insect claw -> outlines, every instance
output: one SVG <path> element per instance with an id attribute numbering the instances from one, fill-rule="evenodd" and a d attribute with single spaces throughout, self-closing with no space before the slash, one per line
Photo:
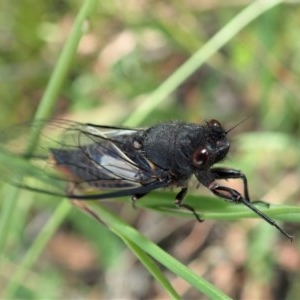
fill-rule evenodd
<path id="1" fill-rule="evenodd" d="M 255 201 L 250 202 L 253 204 L 256 205 L 259 204 L 257 205 L 262 205 L 268 208 L 270 208 L 271 204 L 267 202 L 259 200 Z"/>
<path id="2" fill-rule="evenodd" d="M 202 222 L 205 220 L 201 218 L 197 213 L 194 208 L 186 204 L 182 203 L 182 200 L 178 199 L 175 199 L 174 204 L 179 208 L 184 208 L 188 210 L 193 213 L 193 214 L 197 220 L 198 222 Z"/>

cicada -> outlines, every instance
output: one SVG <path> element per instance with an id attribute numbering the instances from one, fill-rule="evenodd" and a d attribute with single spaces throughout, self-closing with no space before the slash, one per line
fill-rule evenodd
<path id="1" fill-rule="evenodd" d="M 24 130 L 33 126 L 44 126 L 38 146 L 34 151 L 26 152 L 20 145 L 25 145 L 27 141 L 18 139 L 14 142 L 3 143 L 1 136 L 2 144 L 6 145 L 5 150 L 14 156 L 30 162 L 33 167 L 38 169 L 40 173 L 30 172 L 30 168 L 20 170 L 21 175 L 26 177 L 21 182 L 13 169 L 9 167 L 1 166 L 2 177 L 8 178 L 12 183 L 32 191 L 46 193 L 56 196 L 66 196 L 71 199 L 83 200 L 102 199 L 125 196 L 131 196 L 132 201 L 136 201 L 153 190 L 173 186 L 181 188 L 175 197 L 175 205 L 190 210 L 198 220 L 203 221 L 192 207 L 183 202 L 188 190 L 188 183 L 193 175 L 205 187 L 218 197 L 234 203 L 241 203 L 247 207 L 277 229 L 288 238 L 293 238 L 286 232 L 273 220 L 251 203 L 248 190 L 247 178 L 241 171 L 229 168 L 219 167 L 212 167 L 225 159 L 229 151 L 230 146 L 227 136 L 231 129 L 226 131 L 217 120 L 213 119 L 202 124 L 181 122 L 169 122 L 156 125 L 147 128 L 137 129 L 78 123 L 64 120 L 49 121 L 45 127 L 43 122 L 23 126 Z M 242 179 L 244 190 L 242 194 L 232 188 L 218 183 L 219 179 Z M 89 190 L 100 191 L 92 194 L 88 193 Z M 23 136 L 21 127 L 19 135 Z"/>

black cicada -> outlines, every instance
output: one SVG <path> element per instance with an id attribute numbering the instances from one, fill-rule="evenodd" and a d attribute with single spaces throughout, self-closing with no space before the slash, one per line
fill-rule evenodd
<path id="1" fill-rule="evenodd" d="M 38 169 L 40 173 L 25 171 L 20 165 L 20 173 L 26 177 L 22 183 L 9 167 L 0 167 L 1 175 L 11 178 L 15 178 L 16 184 L 30 190 L 56 195 L 62 195 L 74 199 L 102 199 L 123 196 L 130 196 L 135 201 L 155 189 L 167 187 L 174 185 L 181 188 L 175 199 L 175 204 L 179 207 L 183 207 L 191 211 L 200 222 L 201 220 L 193 208 L 183 202 L 188 189 L 188 181 L 194 175 L 200 183 L 209 189 L 217 196 L 234 203 L 242 203 L 286 236 L 292 239 L 277 223 L 254 206 L 250 201 L 246 176 L 238 170 L 211 166 L 225 159 L 230 147 L 227 137 L 229 130 L 225 131 L 217 120 L 211 120 L 201 125 L 192 123 L 174 122 L 160 124 L 144 129 L 136 129 L 94 125 L 77 123 L 63 120 L 58 120 L 47 123 L 43 130 L 39 146 L 29 155 L 20 148 L 20 144 L 27 142 L 16 139 L 15 143 L 7 143 L 7 150 L 20 155 Z M 244 195 L 229 187 L 218 184 L 218 179 L 242 179 L 244 186 Z M 98 194 L 89 194 L 85 192 L 90 189 L 103 191 Z"/>

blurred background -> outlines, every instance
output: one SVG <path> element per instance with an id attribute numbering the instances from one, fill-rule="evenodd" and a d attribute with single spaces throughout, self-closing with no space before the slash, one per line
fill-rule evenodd
<path id="1" fill-rule="evenodd" d="M 232 151 L 224 164 L 244 171 L 248 177 L 251 197 L 277 204 L 300 204 L 299 142 L 300 126 L 300 46 L 299 42 L 300 6 L 297 1 L 289 1 L 268 11 L 250 24 L 214 55 L 143 121 L 142 127 L 174 119 L 195 122 L 216 118 L 228 129 L 247 117 L 248 119 L 231 133 Z M 90 19 L 87 31 L 81 41 L 70 71 L 60 93 L 53 117 L 103 124 L 120 125 L 152 92 L 196 51 L 252 1 L 239 1 L 136 1 L 132 0 L 125 3 L 121 1 L 100 1 Z M 200 224 L 193 220 L 166 216 L 145 210 L 132 210 L 129 200 L 115 209 L 119 215 L 180 261 L 235 299 L 296 299 L 300 292 L 299 224 L 285 223 L 284 228 L 296 236 L 293 244 L 261 219 L 243 219 L 235 222 L 209 221 Z M 166 298 L 165 293 L 119 239 L 105 228 L 74 209 L 64 221 L 32 268 L 15 297 L 20 299 L 63 298 L 108 299 L 159 299 Z M 32 119 L 81 5 L 81 1 L 40 1 L 24 0 L 19 2 L 2 1 L 0 7 L 0 129 Z M 15 229 L 6 246 L 0 273 L 0 290 L 4 287 L 42 226 L 49 218 L 58 200 L 22 191 L 20 198 L 24 213 L 14 220 Z M 200 295 L 185 282 L 169 274 L 172 284 L 181 295 L 188 299 L 201 299 Z M 193 193 L 206 192 L 201 189 Z"/>

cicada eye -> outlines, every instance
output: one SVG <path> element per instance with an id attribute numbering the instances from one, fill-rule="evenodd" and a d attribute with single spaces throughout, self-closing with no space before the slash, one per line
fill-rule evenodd
<path id="1" fill-rule="evenodd" d="M 208 160 L 208 152 L 206 148 L 198 148 L 193 154 L 193 158 L 192 160 L 193 164 L 195 167 L 199 167 L 206 164 Z"/>
<path id="2" fill-rule="evenodd" d="M 208 125 L 216 127 L 221 127 L 221 126 L 220 122 L 215 119 L 211 119 L 208 123 Z"/>

